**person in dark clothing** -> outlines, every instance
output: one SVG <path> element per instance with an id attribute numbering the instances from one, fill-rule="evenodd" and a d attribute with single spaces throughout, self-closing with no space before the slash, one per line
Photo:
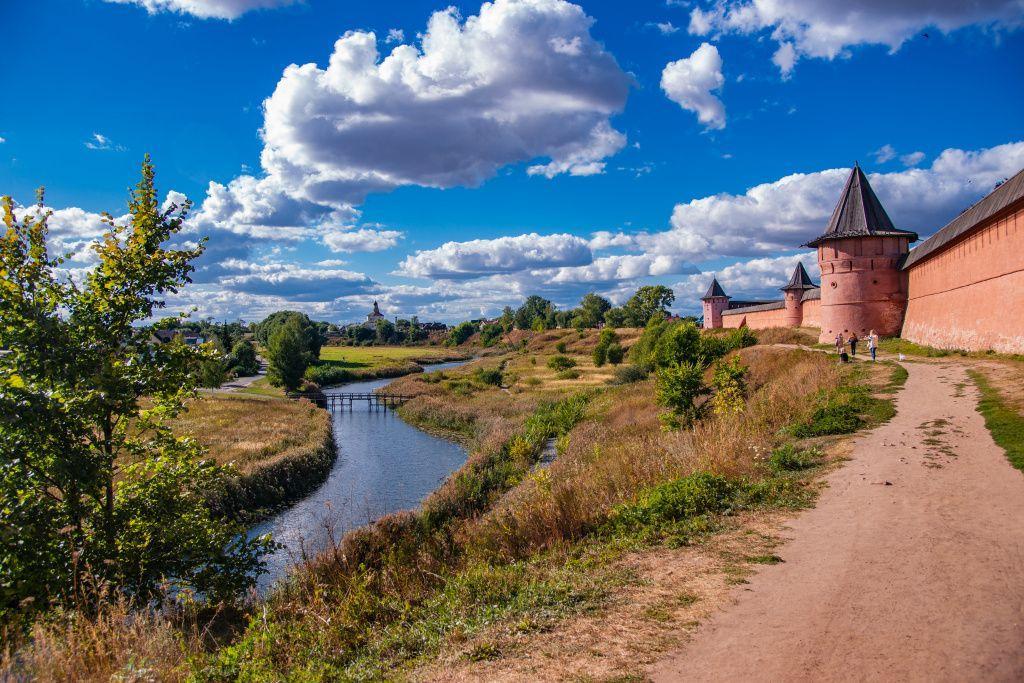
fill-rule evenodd
<path id="1" fill-rule="evenodd" d="M 856 356 L 856 350 L 857 344 L 859 340 L 857 336 L 856 332 L 852 332 L 849 338 L 849 342 L 851 351 L 851 356 L 854 357 Z"/>

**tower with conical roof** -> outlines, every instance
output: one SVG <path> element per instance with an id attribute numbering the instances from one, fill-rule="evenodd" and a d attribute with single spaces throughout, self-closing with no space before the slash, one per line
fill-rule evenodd
<path id="1" fill-rule="evenodd" d="M 716 277 L 714 277 L 705 295 L 702 299 L 704 317 L 703 322 L 704 329 L 715 329 L 723 327 L 722 313 L 728 309 L 730 297 L 726 295 L 722 287 L 718 282 Z"/>
<path id="2" fill-rule="evenodd" d="M 873 329 L 881 336 L 895 336 L 900 334 L 907 301 L 907 275 L 900 270 L 900 261 L 908 252 L 910 243 L 917 240 L 917 233 L 896 228 L 885 211 L 860 167 L 856 163 L 850 174 L 824 233 L 804 246 L 817 248 L 818 261 L 821 268 L 821 342 L 830 342 L 839 332 L 848 337 L 852 333 L 863 336 Z"/>
<path id="3" fill-rule="evenodd" d="M 803 319 L 803 295 L 808 290 L 817 289 L 818 285 L 814 284 L 802 263 L 798 262 L 789 283 L 780 289 L 784 292 L 785 313 L 784 324 L 790 327 L 798 327 L 802 325 Z"/>

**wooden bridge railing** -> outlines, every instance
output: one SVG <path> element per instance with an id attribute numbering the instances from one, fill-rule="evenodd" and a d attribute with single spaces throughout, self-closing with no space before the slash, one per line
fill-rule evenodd
<path id="1" fill-rule="evenodd" d="M 383 410 L 394 409 L 413 397 L 407 395 L 387 393 L 333 393 L 314 400 L 317 405 L 331 411 L 342 410 L 346 408 L 352 409 L 354 402 L 367 402 L 369 409 Z"/>

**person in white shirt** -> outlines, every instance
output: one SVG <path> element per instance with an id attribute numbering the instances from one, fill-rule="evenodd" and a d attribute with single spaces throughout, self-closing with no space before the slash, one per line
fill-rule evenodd
<path id="1" fill-rule="evenodd" d="M 876 361 L 877 350 L 878 344 L 878 336 L 873 328 L 869 334 L 868 341 L 871 358 L 872 361 Z"/>

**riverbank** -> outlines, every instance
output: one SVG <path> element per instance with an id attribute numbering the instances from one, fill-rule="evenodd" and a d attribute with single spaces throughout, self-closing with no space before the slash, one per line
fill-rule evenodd
<path id="1" fill-rule="evenodd" d="M 225 488 L 210 502 L 217 512 L 250 522 L 262 519 L 308 494 L 323 482 L 337 456 L 329 413 L 307 402 L 245 395 L 238 392 L 231 394 L 206 394 L 188 404 L 187 410 L 169 424 L 176 434 L 193 437 L 207 450 L 210 458 L 222 465 L 232 465 L 237 473 L 227 481 Z"/>

